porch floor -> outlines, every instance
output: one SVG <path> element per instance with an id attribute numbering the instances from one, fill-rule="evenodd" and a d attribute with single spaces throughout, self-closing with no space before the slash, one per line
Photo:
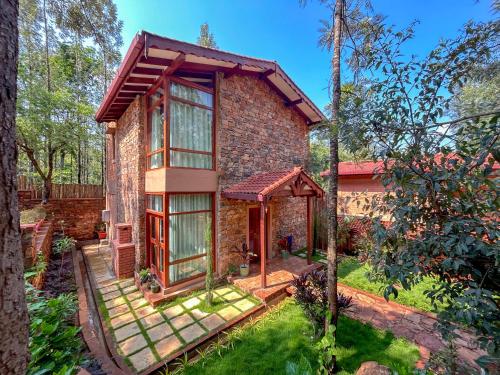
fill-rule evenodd
<path id="1" fill-rule="evenodd" d="M 251 264 L 250 269 L 249 277 L 233 277 L 232 283 L 246 292 L 252 294 L 264 302 L 267 303 L 283 294 L 287 294 L 287 290 L 293 278 L 321 267 L 323 265 L 314 262 L 310 265 L 307 264 L 307 260 L 297 256 L 291 255 L 286 259 L 279 257 L 268 260 L 266 265 L 267 285 L 266 289 L 261 288 L 261 283 L 260 264 Z"/>

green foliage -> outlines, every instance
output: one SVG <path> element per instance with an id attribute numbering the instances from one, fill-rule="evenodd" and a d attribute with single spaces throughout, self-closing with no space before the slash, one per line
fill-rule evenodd
<path id="1" fill-rule="evenodd" d="M 457 347 L 451 339 L 444 348 L 437 352 L 431 354 L 428 362 L 426 366 L 426 369 L 431 372 L 445 375 L 476 374 L 479 372 L 463 363 L 459 358 Z"/>
<path id="2" fill-rule="evenodd" d="M 218 49 L 218 47 L 216 43 L 214 35 L 209 31 L 209 27 L 208 23 L 203 23 L 200 27 L 200 34 L 198 38 L 197 39 L 197 44 L 204 47 L 210 47 L 208 48 Z"/>
<path id="3" fill-rule="evenodd" d="M 53 248 L 53 253 L 56 254 L 62 254 L 72 250 L 76 242 L 73 238 L 68 236 L 64 236 L 54 241 Z"/>
<path id="4" fill-rule="evenodd" d="M 442 303 L 447 307 L 439 313 L 442 332 L 450 339 L 457 322 L 476 328 L 482 344 L 491 355 L 498 357 L 500 341 L 500 310 L 498 306 L 500 248 L 497 244 L 500 234 L 497 217 L 500 203 L 498 185 L 494 182 L 493 165 L 499 154 L 499 108 L 484 112 L 482 106 L 468 109 L 462 117 L 445 120 L 444 115 L 449 113 L 456 94 L 461 94 L 478 62 L 494 59 L 499 23 L 467 23 L 458 38 L 443 41 L 425 58 L 420 60 L 415 57 L 402 62 L 401 45 L 413 36 L 413 27 L 400 31 L 382 27 L 373 31 L 379 36 L 371 51 L 368 68 L 376 72 L 370 87 L 372 94 L 357 114 L 364 119 L 353 123 L 366 125 L 353 129 L 353 134 L 375 144 L 375 156 L 383 160 L 385 166 L 381 181 L 386 189 L 381 212 L 393 220 L 388 228 L 377 219 L 374 236 L 377 244 L 373 253 L 373 262 L 377 271 L 386 279 L 385 297 L 398 294 L 397 284 L 408 291 L 428 276 L 439 278 L 439 285 L 425 291 L 433 304 Z"/>
<path id="5" fill-rule="evenodd" d="M 37 255 L 33 266 L 24 273 L 24 278 L 29 281 L 32 278 L 38 276 L 46 271 L 47 267 L 47 263 L 44 257 L 43 253 L 39 252 Z"/>
<path id="6" fill-rule="evenodd" d="M 321 339 L 317 344 L 319 355 L 318 361 L 319 365 L 318 372 L 320 374 L 326 375 L 334 373 L 334 364 L 333 357 L 337 355 L 336 347 L 335 332 L 336 328 L 333 324 L 329 324 L 326 330 L 324 335 Z M 327 320 L 331 322 L 331 312 L 328 312 Z"/>
<path id="7" fill-rule="evenodd" d="M 48 299 L 44 297 L 38 291 L 28 287 L 27 292 L 28 309 L 30 317 L 30 338 L 29 347 L 31 358 L 28 367 L 28 375 L 45 373 L 56 374 L 75 374 L 78 366 L 82 361 L 81 351 L 82 347 L 81 340 L 79 336 L 80 328 L 73 325 L 72 320 L 78 309 L 76 298 L 73 294 L 61 294 L 56 298 Z"/>

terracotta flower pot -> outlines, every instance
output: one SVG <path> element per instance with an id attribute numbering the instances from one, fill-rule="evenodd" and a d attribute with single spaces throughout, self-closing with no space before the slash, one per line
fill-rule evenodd
<path id="1" fill-rule="evenodd" d="M 98 238 L 101 239 L 99 240 L 106 239 L 107 235 L 107 233 L 105 232 L 100 232 L 99 230 L 98 234 Z"/>

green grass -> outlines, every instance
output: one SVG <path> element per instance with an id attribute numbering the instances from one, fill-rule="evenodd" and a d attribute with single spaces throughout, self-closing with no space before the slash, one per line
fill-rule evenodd
<path id="1" fill-rule="evenodd" d="M 338 274 L 338 281 L 346 285 L 378 295 L 382 297 L 385 284 L 381 282 L 376 282 L 368 280 L 367 273 L 371 270 L 369 265 L 360 263 L 357 259 L 350 257 L 346 257 L 339 263 Z M 429 299 L 425 296 L 424 291 L 432 289 L 433 285 L 437 286 L 438 282 L 430 277 L 426 277 L 423 281 L 416 285 L 410 290 L 398 289 L 398 298 L 391 297 L 394 302 L 413 307 L 430 312 L 438 312 L 433 307 Z M 438 311 L 443 305 L 438 305 Z"/>
<path id="2" fill-rule="evenodd" d="M 298 362 L 303 355 L 311 364 L 314 371 L 317 367 L 318 352 L 315 346 L 313 327 L 300 308 L 292 299 L 288 299 L 275 310 L 254 325 L 245 327 L 234 346 L 223 351 L 221 356 L 214 352 L 208 355 L 206 359 L 189 366 L 184 370 L 184 374 L 252 374 L 284 374 L 287 362 Z M 338 363 L 341 369 L 340 374 L 345 375 L 354 373 L 364 361 L 374 360 L 397 370 L 400 375 L 412 373 L 412 369 L 420 356 L 417 347 L 404 340 L 395 338 L 391 333 L 378 330 L 341 315 L 339 322 L 338 337 Z"/>

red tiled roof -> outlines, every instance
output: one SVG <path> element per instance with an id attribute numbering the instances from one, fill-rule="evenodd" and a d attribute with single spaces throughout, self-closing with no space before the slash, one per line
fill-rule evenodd
<path id="1" fill-rule="evenodd" d="M 305 176 L 310 183 L 314 184 L 314 188 L 322 192 L 322 189 L 309 178 L 302 169 L 301 167 L 296 167 L 290 170 L 280 171 L 275 171 L 257 174 L 249 177 L 241 182 L 231 186 L 223 191 L 222 195 L 227 198 L 243 199 L 250 200 L 255 200 L 262 201 L 263 197 L 271 193 L 289 181 L 301 174 L 305 175 Z"/>
<path id="2" fill-rule="evenodd" d="M 339 162 L 339 176 L 351 176 L 358 175 L 360 176 L 365 175 L 369 176 L 374 175 L 382 171 L 384 166 L 383 161 L 362 161 L 358 162 Z M 449 154 L 446 160 L 455 159 L 459 159 L 459 157 L 454 154 Z M 320 176 L 325 177 L 330 174 L 330 170 L 328 169 L 320 173 Z M 493 170 L 497 170 L 500 169 L 500 165 L 497 161 L 493 165 Z M 435 156 L 435 159 L 438 163 L 442 157 L 441 153 Z M 392 164 L 390 160 L 388 164 Z"/>
<path id="3" fill-rule="evenodd" d="M 364 161 L 360 162 L 339 162 L 339 176 L 358 175 L 372 175 L 379 171 L 383 169 L 383 161 L 372 162 L 374 161 Z M 330 171 L 329 169 L 320 173 L 320 176 L 324 177 L 330 175 Z"/>

